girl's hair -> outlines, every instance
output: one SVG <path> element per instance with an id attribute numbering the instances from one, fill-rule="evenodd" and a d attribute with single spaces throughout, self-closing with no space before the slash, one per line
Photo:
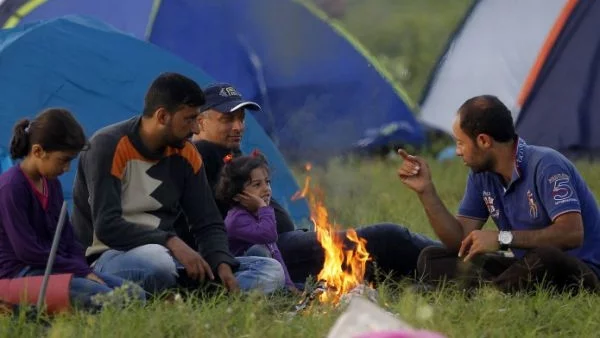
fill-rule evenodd
<path id="1" fill-rule="evenodd" d="M 87 147 L 87 141 L 83 129 L 73 116 L 68 110 L 55 108 L 45 110 L 41 113 L 33 120 L 23 119 L 16 123 L 13 129 L 13 135 L 10 144 L 10 152 L 12 159 L 21 159 L 28 155 L 33 145 L 38 143 L 46 152 L 63 151 L 80 151 Z"/>
<path id="2" fill-rule="evenodd" d="M 232 199 L 237 195 L 243 192 L 245 183 L 250 179 L 251 173 L 255 168 L 264 168 L 269 173 L 268 163 L 263 155 L 255 151 L 251 155 L 234 158 L 229 154 L 225 159 L 225 164 L 222 169 L 219 181 L 217 185 L 215 194 L 217 199 L 231 207 L 238 203 Z"/>

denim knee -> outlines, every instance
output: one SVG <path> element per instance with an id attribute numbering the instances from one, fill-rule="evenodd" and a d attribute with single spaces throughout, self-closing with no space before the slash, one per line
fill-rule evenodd
<path id="1" fill-rule="evenodd" d="M 141 255 L 147 255 L 145 261 L 147 272 L 146 278 L 150 287 L 154 290 L 151 292 L 159 292 L 176 286 L 178 274 L 175 262 L 168 249 L 163 246 L 155 244 L 150 244 L 136 249 L 143 249 Z"/>
<path id="2" fill-rule="evenodd" d="M 166 247 L 156 244 L 148 244 L 126 251 L 109 250 L 101 255 L 96 264 L 95 269 L 100 272 L 112 274 L 127 280 L 130 280 L 141 284 L 144 289 L 151 293 L 157 293 L 176 286 L 178 275 L 174 259 L 171 255 Z"/>
<path id="3" fill-rule="evenodd" d="M 89 310 L 99 310 L 100 306 L 94 303 L 92 299 L 97 295 L 109 293 L 114 289 L 108 286 L 82 277 L 83 278 L 73 278 L 71 281 L 69 291 L 69 296 L 71 303 L 75 308 Z"/>
<path id="4" fill-rule="evenodd" d="M 282 289 L 285 285 L 285 276 L 282 265 L 275 259 L 263 257 L 245 256 L 236 258 L 240 263 L 240 268 L 235 274 L 241 289 L 245 291 L 257 290 L 267 294 L 271 293 L 277 290 Z"/>
<path id="5" fill-rule="evenodd" d="M 283 288 L 285 285 L 285 274 L 282 265 L 276 260 L 271 258 L 261 257 L 255 257 L 260 259 L 258 268 L 263 272 L 262 282 L 265 293 L 270 293 L 279 289 Z"/>
<path id="6" fill-rule="evenodd" d="M 147 296 L 146 291 L 139 285 L 130 281 L 125 280 L 119 277 L 112 275 L 103 273 L 95 272 L 96 275 L 105 282 L 106 286 L 114 290 L 114 289 L 125 288 L 125 291 L 130 299 L 140 301 L 145 303 Z"/>
<path id="7" fill-rule="evenodd" d="M 106 284 L 101 284 L 95 281 L 90 280 L 86 278 L 73 278 L 71 282 L 69 293 L 71 301 L 74 307 L 94 311 L 99 310 L 104 306 L 110 304 L 117 306 L 124 306 L 132 301 L 140 301 L 145 304 L 146 295 L 143 289 L 135 283 L 125 282 L 117 277 L 107 275 L 98 273 L 98 277 L 103 280 Z"/>

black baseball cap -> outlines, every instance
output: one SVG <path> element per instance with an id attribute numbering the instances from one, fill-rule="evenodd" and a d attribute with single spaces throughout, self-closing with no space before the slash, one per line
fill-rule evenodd
<path id="1" fill-rule="evenodd" d="M 231 85 L 227 83 L 217 83 L 209 86 L 204 89 L 205 99 L 205 103 L 200 109 L 202 112 L 210 109 L 213 109 L 223 113 L 228 113 L 233 112 L 241 108 L 257 111 L 261 110 L 261 107 L 255 102 L 244 100 L 239 92 Z"/>

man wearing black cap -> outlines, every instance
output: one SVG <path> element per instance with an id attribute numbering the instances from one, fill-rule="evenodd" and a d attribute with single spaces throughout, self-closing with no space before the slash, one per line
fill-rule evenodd
<path id="1" fill-rule="evenodd" d="M 240 147 L 244 131 L 245 109 L 259 111 L 260 107 L 257 103 L 244 100 L 238 91 L 227 83 L 218 83 L 205 88 L 206 102 L 198 119 L 200 132 L 194 136 L 193 141 L 203 158 L 209 183 L 214 191 L 223 163 L 223 159 L 227 154 L 241 155 Z M 418 257 L 422 249 L 430 245 L 440 245 L 440 243 L 424 236 L 412 233 L 402 226 L 391 224 L 379 224 L 357 229 L 358 235 L 367 240 L 367 249 L 384 273 L 392 273 L 397 277 L 410 276 L 415 270 Z M 309 275 L 316 276 L 322 268 L 324 257 L 323 249 L 317 239 L 316 232 L 311 231 L 297 230 L 287 211 L 276 201 L 272 201 L 271 205 L 275 210 L 277 226 L 279 235 L 278 244 L 293 281 L 297 283 L 303 283 Z M 226 206 L 218 205 L 223 215 L 227 212 Z"/>
<path id="2" fill-rule="evenodd" d="M 188 138 L 199 130 L 196 121 L 200 108 L 205 102 L 204 92 L 193 80 L 177 73 L 163 73 L 154 80 L 146 93 L 142 114 L 101 129 L 92 136 L 89 149 L 81 153 L 74 185 L 74 211 L 72 221 L 80 241 L 86 248 L 86 256 L 97 272 L 109 273 L 139 283 L 150 293 L 159 294 L 165 290 L 182 286 L 196 288 L 209 279 L 219 280 L 230 291 L 244 291 L 259 290 L 265 293 L 270 293 L 283 287 L 285 276 L 280 263 L 274 259 L 261 257 L 233 257 L 230 252 L 223 220 L 215 205 L 210 188 L 207 183 L 202 160 Z M 184 227 L 189 237 L 182 239 L 176 235 Z"/>

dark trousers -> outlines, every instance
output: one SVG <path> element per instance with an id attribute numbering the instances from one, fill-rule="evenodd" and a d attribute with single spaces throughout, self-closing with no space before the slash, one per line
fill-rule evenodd
<path id="1" fill-rule="evenodd" d="M 503 292 L 512 293 L 522 291 L 535 291 L 540 285 L 553 288 L 555 291 L 575 293 L 582 288 L 594 292 L 599 290 L 600 283 L 598 277 L 588 265 L 556 248 L 549 247 L 532 249 L 522 258 L 506 257 L 496 253 L 480 255 L 474 258 L 472 262 L 463 262 L 462 258 L 457 257 L 457 253 L 438 247 L 430 247 L 423 250 L 418 261 L 418 273 L 424 282 L 438 284 L 448 281 L 458 282 L 461 287 L 469 288 L 475 288 L 484 283 L 492 284 Z"/>
<path id="2" fill-rule="evenodd" d="M 377 224 L 356 229 L 358 236 L 367 240 L 366 247 L 377 267 L 385 275 L 389 275 L 396 280 L 407 276 L 414 277 L 416 272 L 417 262 L 419 255 L 424 248 L 431 246 L 441 246 L 441 243 L 425 236 L 413 233 L 403 226 L 392 224 Z M 322 268 L 324 261 L 324 251 L 317 239 L 316 232 L 297 230 L 280 234 L 277 244 L 293 281 L 303 283 L 309 275 L 316 277 Z M 345 236 L 345 232 L 340 232 L 340 236 Z"/>

